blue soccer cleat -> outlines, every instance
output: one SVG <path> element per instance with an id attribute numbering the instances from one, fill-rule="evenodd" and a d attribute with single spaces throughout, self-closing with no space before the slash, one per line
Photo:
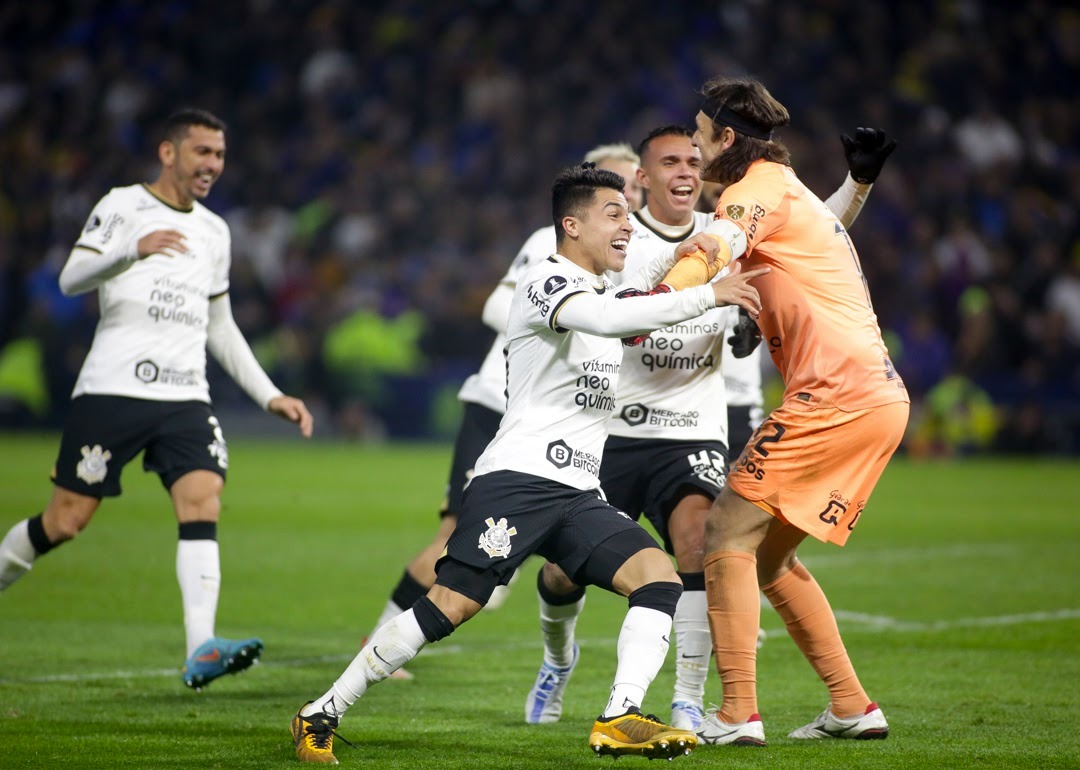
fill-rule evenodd
<path id="1" fill-rule="evenodd" d="M 185 685 L 196 690 L 199 690 L 221 676 L 242 671 L 256 663 L 263 649 L 263 643 L 259 638 L 253 638 L 239 641 L 213 637 L 200 645 L 185 662 L 182 671 L 182 678 Z"/>
<path id="2" fill-rule="evenodd" d="M 570 677 L 578 662 L 580 651 L 578 645 L 574 643 L 573 655 L 570 665 L 564 668 L 557 668 L 543 661 L 534 684 L 527 697 L 525 708 L 525 721 L 530 724 L 553 723 L 561 718 L 563 696 Z"/>

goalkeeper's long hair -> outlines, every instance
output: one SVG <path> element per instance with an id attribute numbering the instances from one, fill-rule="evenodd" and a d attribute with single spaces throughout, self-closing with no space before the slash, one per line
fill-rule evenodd
<path id="1" fill-rule="evenodd" d="M 767 140 L 748 135 L 735 126 L 735 141 L 729 148 L 702 169 L 701 176 L 704 181 L 730 185 L 740 180 L 753 162 L 761 159 L 790 166 L 790 152 L 781 140 L 772 137 L 773 128 L 789 124 L 790 118 L 787 109 L 775 99 L 761 82 L 748 78 L 717 78 L 706 83 L 701 92 L 706 103 L 733 113 L 755 132 L 770 136 Z M 712 117 L 713 141 L 718 141 L 723 129 L 731 125 L 713 112 Z"/>
<path id="2" fill-rule="evenodd" d="M 562 243 L 564 234 L 562 226 L 562 219 L 568 216 L 580 218 L 593 200 L 598 189 L 608 188 L 623 194 L 626 180 L 620 175 L 609 170 L 597 169 L 595 163 L 587 162 L 577 166 L 565 169 L 556 176 L 552 188 L 552 209 L 555 228 L 557 245 Z"/>

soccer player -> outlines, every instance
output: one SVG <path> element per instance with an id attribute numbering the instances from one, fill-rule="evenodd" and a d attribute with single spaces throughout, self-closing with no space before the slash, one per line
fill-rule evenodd
<path id="1" fill-rule="evenodd" d="M 618 641 L 618 666 L 610 697 L 589 738 L 597 753 L 674 757 L 697 744 L 693 732 L 673 729 L 639 710 L 645 691 L 665 658 L 672 616 L 682 587 L 668 557 L 638 524 L 603 500 L 597 478 L 608 420 L 614 407 L 622 352 L 620 337 L 639 334 L 692 318 L 717 305 L 736 303 L 757 314 L 757 294 L 748 282 L 760 272 L 738 273 L 713 284 L 698 286 L 709 274 L 688 282 L 685 273 L 706 266 L 694 250 L 708 242 L 712 257 L 721 249 L 714 239 L 698 235 L 638 273 L 629 285 L 645 296 L 617 297 L 604 272 L 622 270 L 632 229 L 621 176 L 586 165 L 557 175 L 551 192 L 558 251 L 524 273 L 514 294 L 506 334 L 508 405 L 497 435 L 477 461 L 475 473 L 464 493 L 460 520 L 437 564 L 437 581 L 430 591 L 411 608 L 379 627 L 331 689 L 299 710 L 291 724 L 298 759 L 310 762 L 333 762 L 333 734 L 341 716 L 367 689 L 413 658 L 425 645 L 444 638 L 483 607 L 497 584 L 507 582 L 520 564 L 534 552 L 553 560 L 579 584 L 597 584 L 629 598 L 629 607 Z M 650 290 L 660 281 L 676 289 L 694 284 L 689 290 L 654 295 Z"/>
<path id="2" fill-rule="evenodd" d="M 486 301 L 483 311 L 483 321 L 496 332 L 496 337 L 479 370 L 465 381 L 458 395 L 464 406 L 463 418 L 455 439 L 446 496 L 441 507 L 439 528 L 433 540 L 410 560 L 375 625 L 376 629 L 423 597 L 435 582 L 434 567 L 457 523 L 463 488 L 471 477 L 476 460 L 494 437 L 506 407 L 506 367 L 503 350 L 510 303 L 519 277 L 529 268 L 555 251 L 555 226 L 549 225 L 534 232 L 526 241 L 506 274 Z M 642 191 L 638 177 L 639 158 L 630 145 L 623 143 L 599 145 L 587 153 L 584 159 L 627 179 L 625 194 L 633 210 L 641 205 Z M 501 585 L 486 606 L 493 609 L 505 599 L 508 588 Z M 403 679 L 411 677 L 403 668 L 395 672 L 395 678 Z"/>
<path id="3" fill-rule="evenodd" d="M 757 328 L 749 317 L 732 307 L 715 309 L 691 321 L 660 330 L 624 352 L 617 402 L 603 456 L 599 479 L 610 503 L 634 517 L 644 513 L 674 556 L 684 588 L 673 622 L 677 656 L 671 725 L 696 730 L 703 716 L 704 689 L 711 649 L 703 569 L 705 520 L 712 502 L 725 484 L 730 445 L 741 449 L 749 436 L 750 407 L 733 407 L 724 392 L 731 373 L 738 378 L 739 395 L 762 403 L 760 371 L 748 372 L 744 360 L 759 366 Z M 615 284 L 685 238 L 705 230 L 714 217 L 695 210 L 701 191 L 701 156 L 691 139 L 691 130 L 671 124 L 651 131 L 639 145 L 641 183 L 648 194 L 648 204 L 632 215 L 634 227 L 624 274 L 608 275 Z M 584 604 L 584 590 L 572 584 L 555 565 L 547 563 L 538 577 L 541 628 L 544 636 L 544 659 L 525 704 L 526 723 L 547 723 L 559 720 L 565 690 L 581 653 L 574 640 L 574 627 Z M 846 227 L 857 217 L 871 185 L 848 176 L 826 203 Z M 742 425 L 729 427 L 728 421 L 738 418 Z M 856 154 L 845 149 L 851 163 Z M 857 162 L 852 173 L 862 172 Z"/>
<path id="4" fill-rule="evenodd" d="M 197 690 L 222 675 L 244 670 L 258 658 L 263 646 L 259 639 L 233 640 L 216 637 L 214 629 L 221 574 L 216 530 L 229 453 L 220 424 L 212 411 L 205 371 L 207 348 L 258 405 L 298 425 L 302 436 L 310 437 L 314 422 L 304 403 L 279 391 L 260 367 L 232 317 L 229 298 L 230 233 L 224 220 L 201 205 L 225 167 L 225 123 L 207 111 L 186 109 L 169 116 L 157 151 L 161 169 L 155 182 L 112 189 L 94 208 L 58 280 L 66 296 L 98 290 L 100 315 L 93 342 L 74 387 L 71 414 L 65 426 L 53 472 L 54 490 L 44 511 L 13 526 L 0 544 L 0 591 L 28 572 L 35 560 L 76 535 L 88 525 L 104 497 L 121 495 L 121 470 L 142 450 L 144 469 L 156 472 L 170 495 L 179 526 L 176 569 L 182 597 L 187 656 L 182 675 L 185 684 Z"/>
<path id="5" fill-rule="evenodd" d="M 746 237 L 746 251 L 732 250 L 731 258 L 743 258 L 748 267 L 770 266 L 772 272 L 756 280 L 764 309 L 756 322 L 786 386 L 782 403 L 768 415 L 730 471 L 727 485 L 711 508 L 707 519 L 705 573 L 709 620 L 723 695 L 720 710 L 710 712 L 697 730 L 701 742 L 712 744 L 765 745 L 765 735 L 757 704 L 755 644 L 760 614 L 759 587 L 784 621 L 790 635 L 828 688 L 831 702 L 818 718 L 789 734 L 793 738 L 886 738 L 889 726 L 881 710 L 863 690 L 842 641 L 828 599 L 795 553 L 807 535 L 842 546 L 856 525 L 883 470 L 901 440 L 908 420 L 909 398 L 884 345 L 856 251 L 841 220 L 801 183 L 790 166 L 789 152 L 772 130 L 789 122 L 788 112 L 758 80 L 721 78 L 706 83 L 693 137 L 703 157 L 702 179 L 725 184 L 711 229 L 730 242 L 738 232 Z M 873 135 L 885 147 L 885 134 Z"/>

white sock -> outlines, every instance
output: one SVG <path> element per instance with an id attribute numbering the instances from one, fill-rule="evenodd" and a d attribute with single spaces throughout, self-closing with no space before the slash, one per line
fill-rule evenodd
<path id="1" fill-rule="evenodd" d="M 705 683 L 707 677 L 712 649 L 707 613 L 708 603 L 705 591 L 684 591 L 677 605 L 673 623 L 676 646 L 676 677 L 673 702 L 686 701 L 699 705 L 703 704 Z"/>
<path id="2" fill-rule="evenodd" d="M 391 598 L 386 604 L 374 627 L 368 636 L 369 639 L 380 628 L 390 620 L 404 612 L 405 610 L 397 605 Z"/>
<path id="3" fill-rule="evenodd" d="M 180 539 L 178 543 L 176 569 L 182 597 L 186 642 L 186 657 L 190 656 L 200 644 L 213 637 L 221 577 L 218 541 L 205 539 L 196 540 Z"/>
<path id="4" fill-rule="evenodd" d="M 603 714 L 604 718 L 625 714 L 630 707 L 640 707 L 649 686 L 665 660 L 669 647 L 669 636 L 672 624 L 672 617 L 663 612 L 649 608 L 637 606 L 629 609 L 625 617 L 617 643 L 618 659 L 617 670 L 608 703 Z"/>
<path id="5" fill-rule="evenodd" d="M 540 622 L 544 644 L 544 661 L 557 668 L 567 668 L 572 662 L 576 623 L 585 603 L 585 596 L 581 597 L 576 603 L 564 605 L 550 605 L 540 595 L 539 599 L 540 611 Z"/>
<path id="6" fill-rule="evenodd" d="M 302 715 L 308 716 L 319 711 L 339 717 L 365 693 L 369 685 L 382 681 L 415 657 L 427 642 L 413 611 L 409 609 L 378 628 L 340 677 L 325 694 L 302 709 Z"/>
<path id="7" fill-rule="evenodd" d="M 0 591 L 4 590 L 30 569 L 37 554 L 29 538 L 28 531 L 28 520 L 24 519 L 13 526 L 0 543 Z"/>

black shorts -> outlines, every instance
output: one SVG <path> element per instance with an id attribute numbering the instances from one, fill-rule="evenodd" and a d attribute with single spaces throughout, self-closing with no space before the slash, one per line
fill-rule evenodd
<path id="1" fill-rule="evenodd" d="M 193 470 L 209 470 L 225 478 L 228 465 L 228 451 L 220 426 L 209 405 L 200 401 L 169 402 L 100 395 L 82 395 L 72 400 L 70 415 L 64 429 L 53 475 L 53 483 L 67 490 L 97 498 L 121 495 L 121 471 L 140 451 L 145 450 L 143 469 L 157 473 L 167 490 L 182 476 Z"/>
<path id="2" fill-rule="evenodd" d="M 579 490 L 542 477 L 511 471 L 501 471 L 476 477 L 466 489 L 458 524 L 436 569 L 447 558 L 499 575 L 499 584 L 506 584 L 520 565 L 535 552 L 557 565 L 576 582 L 583 585 L 582 569 L 596 549 L 610 538 L 629 532 L 627 537 L 619 541 L 625 557 L 618 560 L 620 564 L 639 551 L 656 545 L 650 535 L 628 516 L 604 501 L 597 490 Z"/>
<path id="3" fill-rule="evenodd" d="M 759 406 L 744 405 L 727 407 L 728 421 L 728 444 L 731 449 L 729 457 L 738 457 L 748 442 L 752 434 L 763 421 L 764 417 L 763 407 Z"/>
<path id="4" fill-rule="evenodd" d="M 662 538 L 668 553 L 673 553 L 668 524 L 671 513 L 681 499 L 690 493 L 697 492 L 714 500 L 726 483 L 727 447 L 720 441 L 678 441 L 662 439 L 640 439 L 612 436 L 606 440 L 600 472 L 601 487 L 612 505 L 637 519 L 643 513 Z"/>
<path id="5" fill-rule="evenodd" d="M 439 513 L 440 517 L 457 516 L 461 509 L 463 489 L 471 477 L 477 460 L 497 433 L 502 417 L 500 413 L 478 404 L 464 401 L 464 412 L 462 422 L 456 435 L 446 495 Z"/>

